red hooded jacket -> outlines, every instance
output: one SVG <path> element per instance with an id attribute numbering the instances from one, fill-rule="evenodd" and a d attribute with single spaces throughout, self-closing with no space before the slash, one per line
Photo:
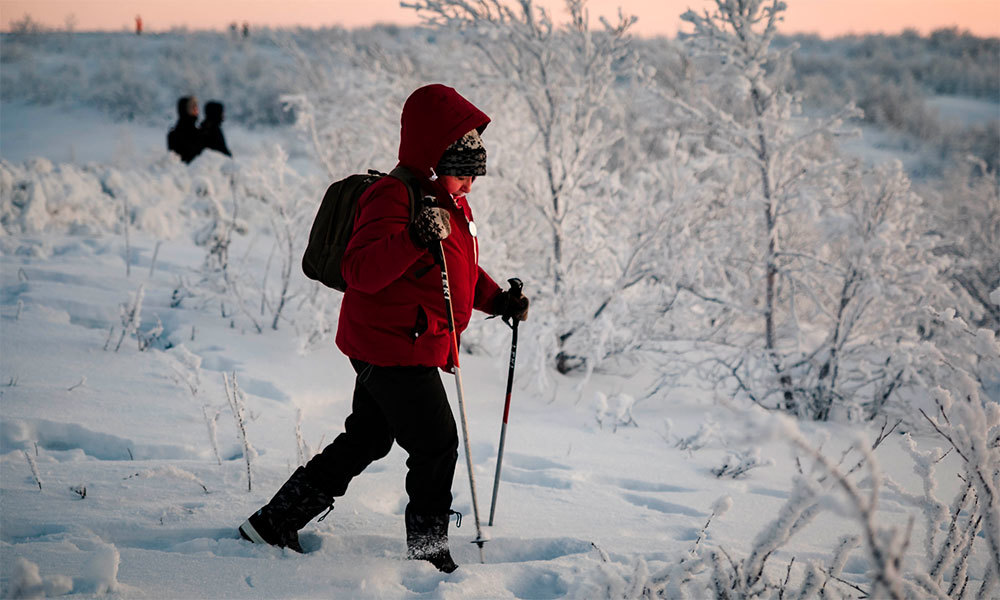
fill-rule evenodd
<path id="1" fill-rule="evenodd" d="M 352 236 L 342 260 L 342 272 L 347 285 L 341 308 L 336 343 L 346 356 L 380 366 L 431 366 L 449 369 L 456 361 L 452 353 L 440 272 L 428 250 L 416 246 L 409 235 L 410 203 L 406 185 L 392 177 L 383 177 L 362 194 Z M 492 314 L 493 303 L 501 289 L 478 265 L 478 243 L 469 225 L 474 219 L 465 197 L 452 198 L 438 182 L 430 182 L 432 171 L 447 147 L 473 128 L 482 131 L 491 119 L 451 88 L 436 83 L 417 89 L 407 100 L 402 111 L 399 164 L 410 169 L 422 181 L 425 191 L 434 191 L 438 205 L 450 210 L 451 234 L 443 242 L 456 329 L 459 334 L 468 326 L 473 308 Z"/>

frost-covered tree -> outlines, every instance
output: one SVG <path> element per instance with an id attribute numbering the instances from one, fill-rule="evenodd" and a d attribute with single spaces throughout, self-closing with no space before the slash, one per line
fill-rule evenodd
<path id="1" fill-rule="evenodd" d="M 303 82 L 299 92 L 282 96 L 282 102 L 295 116 L 295 125 L 316 159 L 325 169 L 331 181 L 372 168 L 387 172 L 394 165 L 397 151 L 400 110 L 408 94 L 422 83 L 416 62 L 409 51 L 380 44 L 376 37 L 343 31 L 326 32 L 323 45 L 303 48 L 293 39 L 283 40 L 283 46 L 294 59 L 298 79 Z"/>
<path id="2" fill-rule="evenodd" d="M 534 324 L 542 355 L 563 372 L 583 367 L 590 369 L 608 357 L 634 347 L 651 329 L 636 320 L 661 314 L 673 297 L 656 286 L 663 254 L 656 247 L 676 223 L 672 191 L 661 186 L 656 170 L 642 154 L 627 117 L 642 93 L 645 73 L 640 66 L 628 31 L 635 19 L 620 14 L 614 23 L 604 20 L 601 28 L 591 28 L 585 1 L 571 0 L 565 3 L 569 21 L 561 25 L 532 0 L 468 2 L 460 0 L 426 0 L 407 3 L 439 30 L 461 32 L 466 43 L 477 50 L 464 72 L 476 74 L 472 85 L 493 110 L 491 165 L 500 179 L 486 190 L 492 193 L 490 223 L 511 262 L 519 268 L 537 306 Z"/>
<path id="3" fill-rule="evenodd" d="M 904 388 L 916 382 L 913 348 L 918 345 L 927 320 L 923 307 L 949 295 L 937 276 L 944 262 L 934 256 L 932 245 L 919 228 L 924 202 L 912 191 L 899 163 L 873 169 L 842 172 L 840 186 L 831 188 L 830 203 L 822 208 L 819 223 L 823 237 L 818 242 L 815 255 L 790 263 L 789 290 L 790 333 L 795 336 L 795 348 L 801 353 L 797 363 L 793 352 L 786 353 L 796 379 L 799 413 L 824 421 L 837 411 L 846 417 L 871 419 L 883 413 L 887 403 Z M 812 265 L 817 262 L 828 266 L 821 269 Z"/>
<path id="4" fill-rule="evenodd" d="M 948 275 L 964 301 L 961 307 L 963 315 L 977 325 L 1000 332 L 1000 306 L 990 301 L 990 293 L 1000 286 L 1000 179 L 995 171 L 989 172 L 984 161 L 970 160 L 965 164 L 955 166 L 947 172 L 943 180 L 933 186 L 927 193 L 931 205 L 926 226 L 927 230 L 941 239 L 936 251 L 953 259 L 948 271 Z"/>
<path id="5" fill-rule="evenodd" d="M 280 44 L 293 60 L 297 80 L 301 82 L 297 93 L 282 95 L 282 103 L 295 117 L 295 126 L 308 151 L 325 172 L 325 183 L 303 191 L 304 205 L 305 220 L 293 231 L 289 230 L 281 256 L 289 256 L 285 250 L 295 247 L 299 258 L 308 236 L 309 222 L 318 207 L 325 185 L 354 173 L 363 173 L 370 169 L 388 172 L 396 162 L 400 110 L 408 94 L 423 82 L 416 56 L 426 45 L 419 39 L 396 40 L 381 30 L 354 32 L 339 30 L 322 30 L 314 33 L 280 39 Z M 300 316 L 297 326 L 303 350 L 314 347 L 333 335 L 341 296 L 316 283 L 309 283 L 297 296 L 296 309 Z"/>
<path id="6" fill-rule="evenodd" d="M 910 380 L 905 346 L 919 340 L 914 308 L 940 291 L 933 280 L 939 267 L 913 221 L 922 207 L 898 166 L 866 170 L 840 157 L 831 142 L 846 133 L 842 121 L 857 114 L 851 106 L 820 120 L 803 117 L 799 100 L 789 87 L 793 46 L 777 49 L 771 45 L 786 4 L 777 0 L 717 0 L 714 9 L 701 14 L 690 11 L 681 17 L 695 28 L 685 45 L 704 76 L 696 79 L 692 90 L 683 96 L 664 95 L 689 138 L 699 144 L 704 158 L 716 164 L 703 172 L 708 181 L 706 202 L 715 204 L 714 217 L 693 233 L 714 267 L 700 272 L 687 288 L 704 302 L 714 323 L 726 322 L 711 339 L 724 343 L 716 374 L 734 384 L 735 390 L 760 404 L 816 419 L 873 417 Z"/>

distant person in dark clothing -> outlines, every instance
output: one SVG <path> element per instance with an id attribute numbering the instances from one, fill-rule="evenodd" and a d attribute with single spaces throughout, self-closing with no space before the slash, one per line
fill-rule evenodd
<path id="1" fill-rule="evenodd" d="M 222 104 L 216 101 L 211 101 L 205 104 L 205 118 L 202 122 L 199 128 L 205 148 L 215 150 L 231 157 L 232 155 L 227 146 L 221 127 L 224 117 L 224 108 Z"/>
<path id="2" fill-rule="evenodd" d="M 168 134 L 167 139 L 168 149 L 179 155 L 183 162 L 190 163 L 204 148 L 202 136 L 196 125 L 199 112 L 197 98 L 193 96 L 187 96 L 179 99 L 177 103 L 178 121 Z"/>

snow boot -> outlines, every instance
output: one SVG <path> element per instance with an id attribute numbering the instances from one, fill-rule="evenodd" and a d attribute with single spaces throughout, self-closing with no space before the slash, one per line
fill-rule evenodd
<path id="1" fill-rule="evenodd" d="M 333 498 L 321 492 L 307 481 L 305 468 L 300 466 L 277 492 L 268 504 L 258 510 L 240 525 L 239 530 L 241 537 L 253 543 L 264 544 L 290 549 L 299 553 L 305 553 L 298 539 L 298 531 L 325 509 L 333 510 Z"/>
<path id="2" fill-rule="evenodd" d="M 449 514 L 420 515 L 413 513 L 408 506 L 405 512 L 405 521 L 407 536 L 407 558 L 413 560 L 426 560 L 436 567 L 440 571 L 447 573 L 455 571 L 458 567 L 450 554 L 448 543 L 448 534 Z"/>

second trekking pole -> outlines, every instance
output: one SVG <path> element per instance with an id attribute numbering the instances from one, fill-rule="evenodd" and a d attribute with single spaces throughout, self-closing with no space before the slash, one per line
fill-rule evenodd
<path id="1" fill-rule="evenodd" d="M 511 398 L 516 356 L 519 320 L 515 317 L 511 325 L 512 331 L 512 340 L 505 400 L 497 461 L 488 526 L 493 526 L 504 449 Z M 524 287 L 520 279 L 514 278 L 508 280 L 511 286 L 510 291 L 510 296 L 519 295 Z"/>
<path id="2" fill-rule="evenodd" d="M 483 538 L 481 528 L 471 454 L 471 448 L 469 440 L 468 423 L 466 413 L 459 361 L 458 346 L 458 339 L 456 330 L 446 263 L 441 242 L 439 241 L 431 246 L 435 261 L 439 264 L 441 273 L 443 294 L 446 306 L 446 312 L 449 330 L 452 338 L 452 353 L 454 357 L 454 370 L 457 389 L 465 453 L 468 472 L 476 531 L 476 539 L 472 541 L 478 545 L 481 563 L 485 563 L 483 545 L 487 540 Z"/>

